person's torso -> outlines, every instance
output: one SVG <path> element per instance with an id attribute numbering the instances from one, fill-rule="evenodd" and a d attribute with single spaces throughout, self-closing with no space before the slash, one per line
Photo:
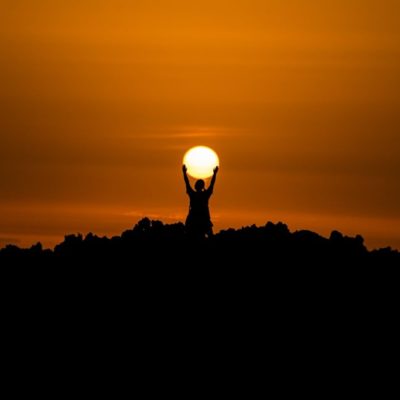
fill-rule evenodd
<path id="1" fill-rule="evenodd" d="M 190 199 L 190 211 L 195 214 L 209 216 L 209 209 L 208 207 L 209 195 L 207 191 L 203 191 L 201 192 L 195 192 L 191 194 Z"/>

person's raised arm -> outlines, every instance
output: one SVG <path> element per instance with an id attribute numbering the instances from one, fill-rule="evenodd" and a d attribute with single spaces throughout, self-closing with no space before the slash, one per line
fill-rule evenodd
<path id="1" fill-rule="evenodd" d="M 214 187 L 216 179 L 216 178 L 219 168 L 220 167 L 216 166 L 213 171 L 213 177 L 212 177 L 210 185 L 208 189 L 207 190 L 210 196 L 213 192 Z"/>
<path id="2" fill-rule="evenodd" d="M 190 185 L 189 179 L 187 175 L 187 169 L 186 165 L 183 165 L 182 169 L 183 173 L 183 175 L 186 187 L 186 191 L 189 195 L 192 191 L 193 193 L 193 190 Z"/>

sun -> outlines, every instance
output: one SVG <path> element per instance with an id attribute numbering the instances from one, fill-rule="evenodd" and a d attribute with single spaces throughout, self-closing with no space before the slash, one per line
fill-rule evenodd
<path id="1" fill-rule="evenodd" d="M 183 164 L 186 164 L 188 174 L 194 178 L 199 179 L 204 179 L 208 178 L 213 175 L 213 169 L 217 166 L 219 166 L 219 160 L 218 156 L 215 151 L 208 147 L 204 146 L 197 146 L 188 150 L 185 154 L 183 158 Z"/>

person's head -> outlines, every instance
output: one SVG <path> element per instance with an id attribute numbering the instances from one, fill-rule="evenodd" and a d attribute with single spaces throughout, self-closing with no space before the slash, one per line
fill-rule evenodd
<path id="1" fill-rule="evenodd" d="M 200 191 L 204 190 L 205 184 L 204 180 L 200 179 L 196 181 L 195 186 L 196 191 Z"/>

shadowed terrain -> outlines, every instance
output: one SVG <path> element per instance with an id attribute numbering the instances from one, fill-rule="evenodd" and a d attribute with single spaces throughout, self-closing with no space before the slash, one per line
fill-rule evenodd
<path id="1" fill-rule="evenodd" d="M 209 239 L 193 240 L 186 236 L 184 223 L 168 224 L 143 218 L 132 229 L 112 238 L 100 237 L 90 233 L 84 237 L 80 234 L 67 235 L 62 243 L 55 246 L 54 250 L 43 249 L 40 242 L 28 249 L 22 249 L 11 244 L 0 250 L 0 264 L 30 264 L 37 263 L 49 265 L 66 264 L 73 266 L 81 263 L 90 266 L 106 263 L 113 266 L 118 264 L 142 270 L 150 266 L 156 266 L 168 268 L 181 267 L 223 268 L 235 266 L 265 268 L 276 268 L 282 265 L 293 265 L 334 266 L 341 267 L 349 265 L 359 266 L 366 265 L 382 266 L 387 265 L 400 266 L 400 253 L 390 248 L 368 251 L 361 236 L 347 237 L 336 231 L 332 232 L 329 238 L 325 238 L 313 232 L 304 230 L 291 232 L 285 224 L 268 222 L 265 226 L 258 227 L 254 225 L 236 230 L 234 229 L 223 230 Z"/>
<path id="2" fill-rule="evenodd" d="M 398 302 L 398 270 L 400 254 L 389 248 L 368 252 L 361 236 L 348 237 L 334 231 L 328 239 L 309 231 L 290 232 L 286 224 L 269 222 L 264 226 L 224 230 L 206 240 L 188 240 L 182 223 L 168 225 L 145 218 L 119 236 L 109 238 L 92 235 L 69 235 L 52 250 L 43 250 L 39 243 L 28 250 L 9 245 L 0 251 L 1 281 L 11 328 L 26 325 L 12 334 L 25 344 L 27 332 L 31 332 L 32 327 L 51 325 L 48 332 L 58 331 L 68 334 L 67 343 L 93 343 L 97 355 L 102 345 L 95 341 L 101 336 L 106 344 L 110 337 L 117 337 L 114 343 L 124 345 L 138 335 L 144 343 L 151 342 L 151 348 L 177 342 L 203 343 L 203 337 L 228 348 L 232 356 L 232 337 L 240 344 L 245 336 L 246 347 L 256 346 L 251 350 L 257 355 L 261 344 L 272 337 L 268 352 L 276 351 L 281 359 L 283 350 L 289 353 L 298 349 L 308 353 L 315 346 L 325 357 L 326 351 L 343 351 L 344 345 L 351 345 L 352 355 L 357 348 L 369 358 L 371 353 L 364 350 L 376 337 L 371 338 L 371 326 L 384 332 L 395 332 L 391 326 L 396 321 L 392 309 Z M 81 337 L 86 329 L 89 333 L 87 341 Z M 43 341 L 51 335 L 42 334 Z"/>

